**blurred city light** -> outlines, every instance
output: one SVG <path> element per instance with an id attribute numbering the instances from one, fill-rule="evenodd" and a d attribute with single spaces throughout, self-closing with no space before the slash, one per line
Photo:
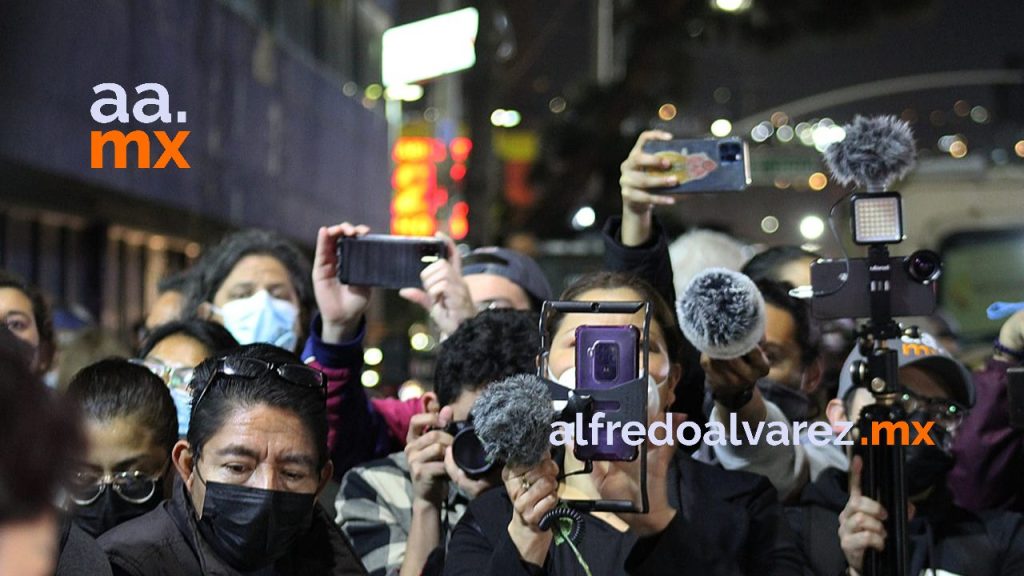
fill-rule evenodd
<path id="1" fill-rule="evenodd" d="M 571 223 L 573 228 L 577 230 L 582 230 L 593 226 L 596 221 L 596 214 L 593 208 L 589 206 L 583 206 L 574 215 Z"/>
<path id="2" fill-rule="evenodd" d="M 553 97 L 549 102 L 549 108 L 552 113 L 558 114 L 564 112 L 567 106 L 566 100 L 561 97 Z"/>
<path id="3" fill-rule="evenodd" d="M 405 401 L 422 397 L 424 390 L 421 384 L 416 380 L 408 380 L 402 384 L 398 392 L 398 397 L 401 401 Z"/>
<path id="4" fill-rule="evenodd" d="M 828 148 L 831 144 L 840 142 L 845 139 L 846 133 L 842 127 L 832 124 L 830 120 L 828 125 L 824 121 L 828 119 L 823 119 L 812 131 L 811 136 L 815 149 L 822 152 Z"/>
<path id="5" fill-rule="evenodd" d="M 475 63 L 475 44 L 480 16 L 475 8 L 463 9 L 388 29 L 383 33 L 381 55 L 383 84 L 387 86 L 410 84 L 472 67 Z"/>
<path id="6" fill-rule="evenodd" d="M 670 103 L 666 103 L 661 106 L 658 111 L 658 115 L 661 120 L 665 121 L 669 121 L 675 118 L 677 114 L 677 110 L 676 106 Z"/>
<path id="7" fill-rule="evenodd" d="M 1024 140 L 1020 140 L 1015 143 L 1014 148 L 1015 153 L 1019 157 L 1024 158 Z"/>
<path id="8" fill-rule="evenodd" d="M 778 231 L 780 225 L 779 221 L 776 217 L 768 215 L 764 217 L 761 222 L 761 227 L 762 231 L 768 234 L 773 234 Z"/>
<path id="9" fill-rule="evenodd" d="M 410 102 L 419 100 L 423 97 L 424 91 L 422 86 L 414 84 L 402 85 L 389 86 L 385 91 L 386 98 L 393 100 L 398 100 Z"/>
<path id="10" fill-rule="evenodd" d="M 493 111 L 490 117 L 491 124 L 497 127 L 511 128 L 517 126 L 521 121 L 521 116 L 519 112 L 515 110 L 507 110 L 499 108 Z"/>
<path id="11" fill-rule="evenodd" d="M 770 121 L 763 121 L 754 127 L 751 131 L 751 138 L 756 142 L 763 142 L 772 136 L 774 129 Z"/>
<path id="12" fill-rule="evenodd" d="M 949 150 L 950 155 L 954 158 L 960 159 L 966 156 L 968 152 L 967 144 L 961 140 L 957 140 L 950 145 Z"/>
<path id="13" fill-rule="evenodd" d="M 367 370 L 362 373 L 361 378 L 361 382 L 364 387 L 368 388 L 372 388 L 378 385 L 380 381 L 380 375 L 377 371 L 373 370 Z"/>
<path id="14" fill-rule="evenodd" d="M 979 105 L 972 108 L 970 112 L 970 117 L 973 121 L 977 123 L 982 124 L 986 123 L 989 119 L 989 111 L 984 107 Z"/>
<path id="15" fill-rule="evenodd" d="M 429 347 L 430 339 L 428 334 L 421 332 L 411 336 L 410 341 L 410 345 L 414 351 L 424 351 Z"/>
<path id="16" fill-rule="evenodd" d="M 383 361 L 383 352 L 378 348 L 372 347 L 365 350 L 364 355 L 364 363 L 369 366 L 377 366 Z"/>
<path id="17" fill-rule="evenodd" d="M 784 125 L 779 127 L 776 131 L 776 137 L 782 142 L 789 142 L 793 139 L 795 135 L 795 131 L 790 125 Z"/>
<path id="18" fill-rule="evenodd" d="M 799 225 L 799 229 L 802 236 L 809 240 L 814 240 L 820 237 L 823 233 L 825 229 L 825 223 L 820 217 L 811 215 L 802 219 Z"/>
<path id="19" fill-rule="evenodd" d="M 728 136 L 732 131 L 732 125 L 730 121 L 723 118 L 721 118 L 714 121 L 710 126 L 710 130 L 713 135 L 720 138 Z"/>
<path id="20" fill-rule="evenodd" d="M 828 182 L 827 176 L 821 172 L 814 172 L 808 179 L 808 185 L 812 190 L 819 191 L 823 190 L 827 186 Z"/>
<path id="21" fill-rule="evenodd" d="M 726 12 L 736 13 L 748 10 L 752 4 L 752 0 L 712 0 L 712 6 L 717 9 Z"/>

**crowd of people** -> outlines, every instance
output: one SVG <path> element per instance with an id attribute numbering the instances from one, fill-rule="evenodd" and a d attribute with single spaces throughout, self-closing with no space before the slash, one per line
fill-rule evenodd
<path id="1" fill-rule="evenodd" d="M 762 423 L 820 422 L 839 430 L 874 400 L 847 369 L 864 354 L 848 337 L 839 350 L 823 343 L 823 326 L 789 290 L 809 283 L 809 267 L 818 256 L 795 247 L 772 247 L 741 263 L 765 302 L 765 333 L 756 349 L 737 359 L 704 356 L 682 335 L 675 305 L 679 284 L 667 236 L 653 211 L 677 200 L 656 191 L 675 182 L 649 171 L 665 161 L 643 152 L 643 143 L 671 135 L 646 131 L 621 166 L 622 214 L 606 223 L 604 269 L 578 278 L 557 295 L 533 259 L 507 248 L 481 247 L 462 257 L 447 237 L 449 257 L 432 263 L 421 272 L 422 287 L 402 289 L 401 296 L 423 307 L 440 338 L 432 389 L 417 399 L 369 397 L 360 382 L 370 287 L 341 284 L 335 247 L 340 238 L 366 235 L 368 227 L 344 223 L 319 229 L 312 263 L 293 243 L 270 231 L 234 232 L 206 251 L 193 267 L 164 280 L 146 320 L 141 345 L 128 357 L 102 358 L 76 370 L 57 391 L 43 384 L 58 348 L 46 297 L 15 274 L 0 270 L 0 576 L 15 575 L 504 575 L 861 574 L 868 551 L 885 549 L 887 509 L 862 491 L 863 458 L 838 445 L 725 442 L 694 448 L 648 445 L 644 462 L 648 512 L 583 511 L 585 535 L 577 542 L 541 525 L 566 500 L 642 500 L 635 462 L 580 462 L 573 449 L 552 449 L 536 466 L 516 470 L 493 461 L 479 471 L 460 467 L 453 452 L 454 438 L 472 422 L 475 401 L 496 381 L 547 367 L 545 378 L 571 388 L 577 376 L 576 330 L 582 326 L 644 326 L 643 313 L 566 315 L 537 329 L 543 301 L 649 302 L 647 420 Z M 1024 311 L 1006 320 L 991 358 L 974 374 L 926 332 L 912 327 L 886 344 L 897 352 L 901 400 L 911 422 L 930 423 L 932 445 L 907 447 L 909 574 L 1024 575 L 1024 434 L 1009 423 L 1007 371 L 1024 361 Z"/>

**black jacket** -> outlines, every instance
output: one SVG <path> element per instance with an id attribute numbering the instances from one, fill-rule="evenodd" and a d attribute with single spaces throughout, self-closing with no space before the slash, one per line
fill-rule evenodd
<path id="1" fill-rule="evenodd" d="M 101 536 L 98 542 L 109 558 L 115 576 L 238 576 L 242 574 L 217 557 L 199 534 L 191 502 L 183 484 L 178 481 L 172 499 L 164 502 L 151 512 L 116 527 Z M 291 551 L 272 566 L 250 574 L 262 576 L 365 576 L 365 570 L 338 528 L 331 520 L 321 506 L 317 503 L 310 532 L 298 541 Z"/>
<path id="2" fill-rule="evenodd" d="M 92 537 L 75 525 L 70 516 L 65 514 L 62 520 L 62 527 L 60 549 L 60 554 L 55 576 L 107 576 L 111 574 L 111 567 L 106 556 Z"/>
<path id="3" fill-rule="evenodd" d="M 975 514 L 954 506 L 947 492 L 935 494 L 919 506 L 908 528 L 910 564 L 909 574 L 917 575 L 927 568 L 968 576 L 1018 576 L 1024 573 L 1024 516 L 1016 513 L 997 511 L 989 513 Z M 798 505 L 788 507 L 786 513 L 799 538 L 809 562 L 807 573 L 819 576 L 836 576 L 845 572 L 847 564 L 839 543 L 839 515 L 848 501 L 847 474 L 834 468 L 822 473 L 817 480 L 805 487 Z"/>
<path id="4" fill-rule="evenodd" d="M 651 238 L 641 246 L 627 247 L 621 243 L 621 217 L 611 217 L 603 228 L 604 254 L 604 269 L 611 271 L 632 273 L 650 283 L 672 309 L 676 311 L 676 296 L 666 234 L 657 219 L 653 220 Z M 675 390 L 676 399 L 670 411 L 688 414 L 688 419 L 703 426 L 706 422 L 703 406 L 704 398 L 705 376 L 700 364 L 700 354 L 683 336 L 684 348 L 681 352 L 683 375 Z"/>
<path id="5" fill-rule="evenodd" d="M 794 537 L 786 523 L 774 489 L 765 478 L 747 473 L 728 471 L 698 462 L 678 451 L 669 472 L 669 501 L 680 512 L 664 533 L 638 541 L 631 533 L 620 533 L 594 517 L 586 516 L 586 533 L 580 549 L 594 576 L 618 576 L 626 574 L 641 576 L 684 576 L 688 574 L 713 576 L 801 574 L 802 560 Z M 490 491 L 474 500 L 453 533 L 449 546 L 445 576 L 563 576 L 584 574 L 568 545 L 554 545 L 549 552 L 545 566 L 540 569 L 522 562 L 506 530 L 512 514 L 512 506 L 504 489 Z"/>

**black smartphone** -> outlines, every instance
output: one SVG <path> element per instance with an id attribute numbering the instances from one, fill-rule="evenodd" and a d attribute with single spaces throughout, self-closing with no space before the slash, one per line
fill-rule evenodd
<path id="1" fill-rule="evenodd" d="M 432 263 L 447 257 L 446 246 L 442 240 L 430 237 L 413 237 L 370 234 L 359 237 L 346 237 L 339 240 L 336 247 L 339 261 L 338 270 L 339 281 L 348 285 L 374 286 L 392 289 L 422 286 L 420 274 L 425 267 Z"/>
<path id="2" fill-rule="evenodd" d="M 639 331 L 632 325 L 617 326 L 586 325 L 576 328 L 576 387 L 581 393 L 589 390 L 613 388 L 637 380 L 639 369 Z M 638 456 L 638 448 L 625 443 L 621 435 L 621 430 L 613 432 L 610 439 L 606 427 L 600 429 L 597 438 L 590 438 L 585 446 L 577 442 L 574 449 L 575 456 L 580 460 L 617 461 L 632 461 Z M 620 406 L 608 406 L 596 401 L 593 411 L 607 413 L 620 411 Z M 606 416 L 605 425 L 610 421 Z"/>
<path id="3" fill-rule="evenodd" d="M 1024 429 L 1024 367 L 1009 367 L 1007 374 L 1009 421 L 1011 427 L 1018 430 Z"/>
<path id="4" fill-rule="evenodd" d="M 811 302 L 812 315 L 818 319 L 867 318 L 871 316 L 870 294 L 869 289 L 870 272 L 867 260 L 862 258 L 850 258 L 847 265 L 843 260 L 820 260 L 811 264 L 811 280 L 814 292 Z M 891 313 L 892 317 L 909 316 L 927 316 L 935 311 L 937 298 L 935 282 L 924 284 L 912 279 L 906 270 L 906 257 L 890 257 L 891 283 Z"/>
<path id="5" fill-rule="evenodd" d="M 751 183 L 749 157 L 747 145 L 741 138 L 656 141 L 647 141 L 643 147 L 644 152 L 668 159 L 672 165 L 665 171 L 651 171 L 651 173 L 665 176 L 674 175 L 680 184 L 651 191 L 668 194 L 739 191 L 744 190 Z"/>

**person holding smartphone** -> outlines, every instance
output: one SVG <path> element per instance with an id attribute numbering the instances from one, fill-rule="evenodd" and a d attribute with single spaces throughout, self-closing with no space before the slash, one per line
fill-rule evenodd
<path id="1" fill-rule="evenodd" d="M 697 461 L 668 445 L 649 449 L 647 466 L 650 514 L 614 514 L 597 512 L 586 515 L 586 534 L 576 552 L 563 540 L 556 540 L 552 532 L 539 527 L 540 520 L 563 499 L 610 499 L 640 501 L 634 463 L 595 462 L 593 474 L 571 475 L 561 482 L 560 473 L 580 469 L 568 449 L 564 461 L 546 460 L 530 470 L 503 471 L 503 489 L 491 491 L 474 500 L 453 533 L 444 574 L 452 576 L 511 575 L 562 575 L 583 573 L 585 562 L 593 575 L 634 574 L 648 576 L 677 574 L 681 566 L 701 574 L 800 574 L 800 554 L 771 484 L 760 476 L 724 470 Z M 681 363 L 682 337 L 670 308 L 650 285 L 635 276 L 605 272 L 584 276 L 562 293 L 561 300 L 594 301 L 649 301 L 653 308 L 649 345 L 649 371 L 654 393 L 649 395 L 648 421 L 663 420 L 684 370 Z M 576 368 L 576 328 L 580 326 L 643 326 L 643 314 L 567 314 L 551 327 L 549 366 L 553 377 L 561 381 Z"/>

